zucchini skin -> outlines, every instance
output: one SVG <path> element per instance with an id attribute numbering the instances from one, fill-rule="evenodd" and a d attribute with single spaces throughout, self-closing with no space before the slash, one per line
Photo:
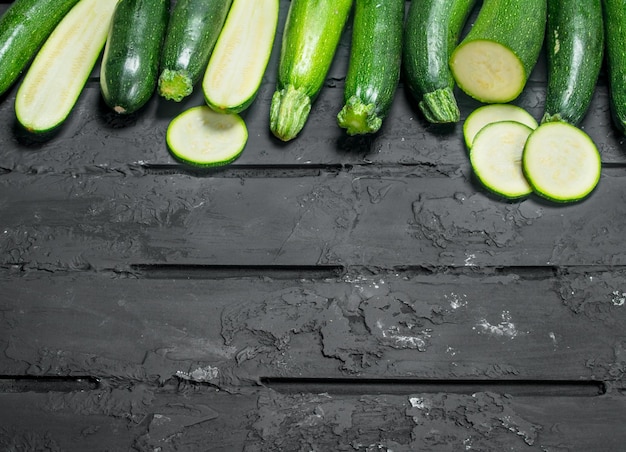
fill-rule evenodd
<path id="1" fill-rule="evenodd" d="M 548 0 L 546 39 L 546 51 L 548 75 L 547 93 L 542 122 L 555 121 L 566 121 L 573 125 L 580 123 L 587 111 L 594 93 L 603 61 L 604 45 L 604 33 L 601 0 Z"/>
<path id="2" fill-rule="evenodd" d="M 106 104 L 119 114 L 130 114 L 141 108 L 151 97 L 155 90 L 157 84 L 160 54 L 169 15 L 169 0 L 120 0 L 113 15 L 107 40 L 102 58 L 100 81 L 102 94 Z"/>
<path id="3" fill-rule="evenodd" d="M 622 134 L 626 134 L 626 54 L 624 51 L 624 43 L 626 43 L 626 0 L 603 0 L 603 13 L 605 29 L 605 47 L 609 92 L 611 114 L 614 124 Z"/>
<path id="4" fill-rule="evenodd" d="M 381 126 L 391 107 L 399 81 L 402 52 L 402 33 L 404 20 L 405 0 L 355 0 L 350 59 L 344 90 L 344 98 L 345 104 L 337 116 L 338 125 L 346 130 L 349 135 L 375 133 Z"/>
<path id="5" fill-rule="evenodd" d="M 178 0 L 173 7 L 161 53 L 160 71 L 157 90 L 159 95 L 169 100 L 179 102 L 192 93 L 194 87 L 202 77 L 207 66 L 210 56 L 225 22 L 233 0 Z"/>
<path id="6" fill-rule="evenodd" d="M 453 123 L 460 121 L 460 113 L 453 90 L 455 82 L 448 63 L 450 55 L 458 43 L 460 35 L 469 15 L 476 3 L 476 0 L 424 0 L 410 2 L 405 26 L 403 60 L 406 84 L 413 97 L 419 102 L 419 108 L 430 123 Z"/>
<path id="7" fill-rule="evenodd" d="M 515 99 L 522 91 L 529 76 L 537 63 L 541 49 L 544 43 L 547 14 L 547 0 L 484 0 L 474 23 L 470 30 L 452 53 L 450 60 L 450 64 L 457 83 L 459 80 L 455 73 L 455 55 L 465 45 L 474 41 L 488 41 L 498 43 L 512 52 L 518 60 L 523 71 L 523 80 L 516 93 L 507 99 L 498 99 L 497 102 L 504 103 Z M 480 99 L 476 100 L 492 104 L 492 99 Z M 473 97 L 474 93 L 466 92 Z"/>
<path id="8" fill-rule="evenodd" d="M 275 136 L 283 141 L 288 141 L 296 137 L 306 123 L 312 104 L 323 85 L 352 6 L 352 0 L 292 0 L 287 14 L 281 46 L 279 60 L 277 88 L 271 100 L 270 113 L 270 129 Z"/>
<path id="9" fill-rule="evenodd" d="M 0 18 L 0 95 L 4 94 L 14 83 L 19 77 L 47 38 L 59 22 L 79 0 L 15 0 Z"/>

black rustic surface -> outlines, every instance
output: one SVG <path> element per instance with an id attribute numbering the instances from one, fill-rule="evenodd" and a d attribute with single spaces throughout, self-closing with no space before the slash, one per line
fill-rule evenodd
<path id="1" fill-rule="evenodd" d="M 251 136 L 243 155 L 230 166 L 200 172 L 177 163 L 165 148 L 165 127 L 178 112 L 204 102 L 199 91 L 180 105 L 156 97 L 139 113 L 123 119 L 108 111 L 100 97 L 97 67 L 65 126 L 51 139 L 37 143 L 16 129 L 13 106 L 17 84 L 0 102 L 0 450 L 101 451 L 526 451 L 621 451 L 625 445 L 626 387 L 626 151 L 623 138 L 611 124 L 604 73 L 582 128 L 598 143 L 603 159 L 602 179 L 593 195 L 579 204 L 554 205 L 534 197 L 509 203 L 489 195 L 472 179 L 460 124 L 441 127 L 427 124 L 401 83 L 389 119 L 375 136 L 348 138 L 334 120 L 342 104 L 350 34 L 347 29 L 324 88 L 300 137 L 282 144 L 269 133 L 269 101 L 274 90 L 281 32 L 289 2 L 283 0 L 276 45 L 257 99 L 243 115 Z M 545 94 L 545 63 L 542 58 L 517 103 L 540 118 Z M 464 118 L 479 104 L 458 93 Z"/>

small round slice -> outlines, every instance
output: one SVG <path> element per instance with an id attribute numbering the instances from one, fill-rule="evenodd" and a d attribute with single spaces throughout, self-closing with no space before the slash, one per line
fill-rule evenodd
<path id="1" fill-rule="evenodd" d="M 463 131 L 466 147 L 471 148 L 475 136 L 484 126 L 493 122 L 506 121 L 516 121 L 526 125 L 534 130 L 538 125 L 537 120 L 529 113 L 524 109 L 518 106 L 511 104 L 488 104 L 475 109 L 465 120 L 463 126 Z"/>
<path id="2" fill-rule="evenodd" d="M 483 127 L 476 135 L 469 154 L 471 165 L 478 180 L 490 191 L 508 199 L 517 199 L 529 195 L 533 191 L 526 179 L 522 170 L 522 156 L 526 140 L 533 130 L 528 126 L 516 121 L 501 121 L 491 123 Z"/>
<path id="3" fill-rule="evenodd" d="M 549 122 L 540 125 L 528 138 L 524 149 L 522 163 L 525 176 L 537 194 L 553 201 L 562 202 L 571 202 L 581 200 L 591 193 L 599 182 L 601 173 L 601 156 L 593 140 L 583 131 L 577 127 L 565 122 Z"/>
<path id="4" fill-rule="evenodd" d="M 189 108 L 180 114 L 171 121 L 168 127 L 166 137 L 168 147 L 175 157 L 184 162 L 195 166 L 206 167 L 225 165 L 237 159 L 245 147 L 248 137 L 247 128 L 242 118 L 238 114 L 217 113 L 206 105 Z"/>

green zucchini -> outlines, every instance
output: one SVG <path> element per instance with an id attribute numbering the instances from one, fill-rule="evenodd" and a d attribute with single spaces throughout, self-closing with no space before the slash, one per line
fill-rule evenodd
<path id="1" fill-rule="evenodd" d="M 234 0 L 224 25 L 209 61 L 203 80 L 202 87 L 206 103 L 215 110 L 220 112 L 239 113 L 248 107 L 255 98 L 270 58 L 278 22 L 279 0 L 256 0 L 252 2 L 244 0 Z"/>
<path id="2" fill-rule="evenodd" d="M 100 78 L 101 91 L 106 104 L 119 114 L 130 114 L 140 109 L 152 96 L 156 87 L 158 76 L 160 53 L 169 16 L 169 0 L 120 0 L 113 15 L 102 59 Z"/>
<path id="3" fill-rule="evenodd" d="M 275 136 L 284 141 L 288 141 L 296 137 L 306 124 L 311 108 L 312 103 L 320 92 L 331 64 L 334 58 L 335 52 L 352 7 L 352 0 L 291 0 L 284 29 L 279 60 L 277 88 L 272 97 L 270 109 L 270 129 Z"/>
<path id="4" fill-rule="evenodd" d="M 201 105 L 184 111 L 172 120 L 167 129 L 166 138 L 168 147 L 176 159 L 193 166 L 200 167 L 210 167 L 226 165 L 239 157 L 245 147 L 248 137 L 248 132 L 244 121 L 238 114 L 220 113 L 216 112 L 206 105 Z"/>
<path id="5" fill-rule="evenodd" d="M 19 124 L 32 133 L 40 133 L 51 132 L 63 123 L 73 108 L 104 47 L 110 23 L 118 0 L 80 0 L 66 15 L 51 34 L 35 57 L 18 90 L 15 101 L 15 111 Z"/>
<path id="6" fill-rule="evenodd" d="M 562 120 L 576 125 L 582 120 L 588 109 L 595 90 L 603 60 L 604 44 L 604 33 L 601 0 L 548 0 L 546 39 L 546 50 L 548 77 L 546 98 L 542 122 Z"/>
<path id="7" fill-rule="evenodd" d="M 206 69 L 209 59 L 232 4 L 232 0 L 177 0 L 172 10 L 162 50 L 160 66 L 160 73 L 157 90 L 159 95 L 166 99 L 178 102 L 191 94 L 195 85 L 200 81 Z"/>
<path id="8" fill-rule="evenodd" d="M 533 192 L 523 172 L 522 163 L 522 156 L 526 142 L 533 129 L 517 121 L 498 121 L 486 125 L 475 136 L 469 155 L 472 168 L 475 175 L 482 185 L 490 191 L 506 199 L 517 199 L 527 196 Z"/>
<path id="9" fill-rule="evenodd" d="M 465 93 L 479 101 L 487 103 L 504 103 L 512 101 L 519 96 L 526 84 L 527 80 L 537 61 L 544 42 L 546 24 L 547 6 L 546 0 L 484 0 L 477 17 L 471 29 L 452 53 L 450 60 L 450 67 L 456 82 Z"/>
<path id="10" fill-rule="evenodd" d="M 58 23 L 79 0 L 16 0 L 8 8 L 0 18 L 0 95 L 6 92 L 20 76 Z"/>
<path id="11" fill-rule="evenodd" d="M 337 119 L 339 126 L 345 129 L 349 135 L 375 133 L 381 126 L 391 107 L 399 80 L 402 50 L 402 35 L 405 6 L 405 0 L 355 0 L 349 65 L 344 88 L 344 105 L 338 114 Z"/>
<path id="12" fill-rule="evenodd" d="M 626 0 L 603 0 L 603 14 L 605 29 L 605 48 L 611 114 L 614 124 L 622 134 L 626 133 L 626 53 L 624 50 L 624 43 L 626 43 Z"/>
<path id="13" fill-rule="evenodd" d="M 595 188 L 599 182 L 601 174 L 601 156 L 596 146 L 590 137 L 579 128 L 564 121 L 544 122 L 530 134 L 525 144 L 522 159 L 522 168 L 525 176 L 535 193 L 550 200 L 562 203 L 579 201 L 588 196 Z"/>
<path id="14" fill-rule="evenodd" d="M 403 61 L 406 84 L 411 94 L 418 102 L 419 108 L 430 123 L 453 123 L 460 121 L 460 111 L 453 91 L 455 84 L 449 65 L 449 56 L 457 45 L 462 30 L 477 0 L 422 0 L 411 2 L 408 11 L 404 35 Z"/>

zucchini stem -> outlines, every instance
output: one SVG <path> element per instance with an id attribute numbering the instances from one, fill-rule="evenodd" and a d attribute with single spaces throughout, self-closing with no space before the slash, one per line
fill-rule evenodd
<path id="1" fill-rule="evenodd" d="M 158 79 L 158 93 L 167 100 L 172 100 L 179 103 L 184 98 L 190 95 L 193 89 L 193 82 L 187 70 L 173 70 L 165 68 Z"/>
<path id="2" fill-rule="evenodd" d="M 429 122 L 434 123 L 452 123 L 460 121 L 460 112 L 453 92 L 450 87 L 446 87 L 424 94 L 422 99 L 419 103 L 419 107 Z"/>
<path id="3" fill-rule="evenodd" d="M 382 124 L 382 120 L 377 114 L 376 109 L 376 105 L 373 103 L 364 104 L 358 96 L 354 95 L 349 98 L 344 106 L 337 115 L 337 120 L 340 127 L 344 128 L 349 135 L 353 135 L 373 133 L 379 130 Z"/>
<path id="4" fill-rule="evenodd" d="M 296 137 L 298 133 L 302 130 L 308 118 L 311 108 L 311 100 L 304 88 L 296 88 L 290 84 L 284 88 L 275 92 L 272 98 L 270 110 L 270 129 L 275 136 L 283 141 L 288 141 Z"/>

